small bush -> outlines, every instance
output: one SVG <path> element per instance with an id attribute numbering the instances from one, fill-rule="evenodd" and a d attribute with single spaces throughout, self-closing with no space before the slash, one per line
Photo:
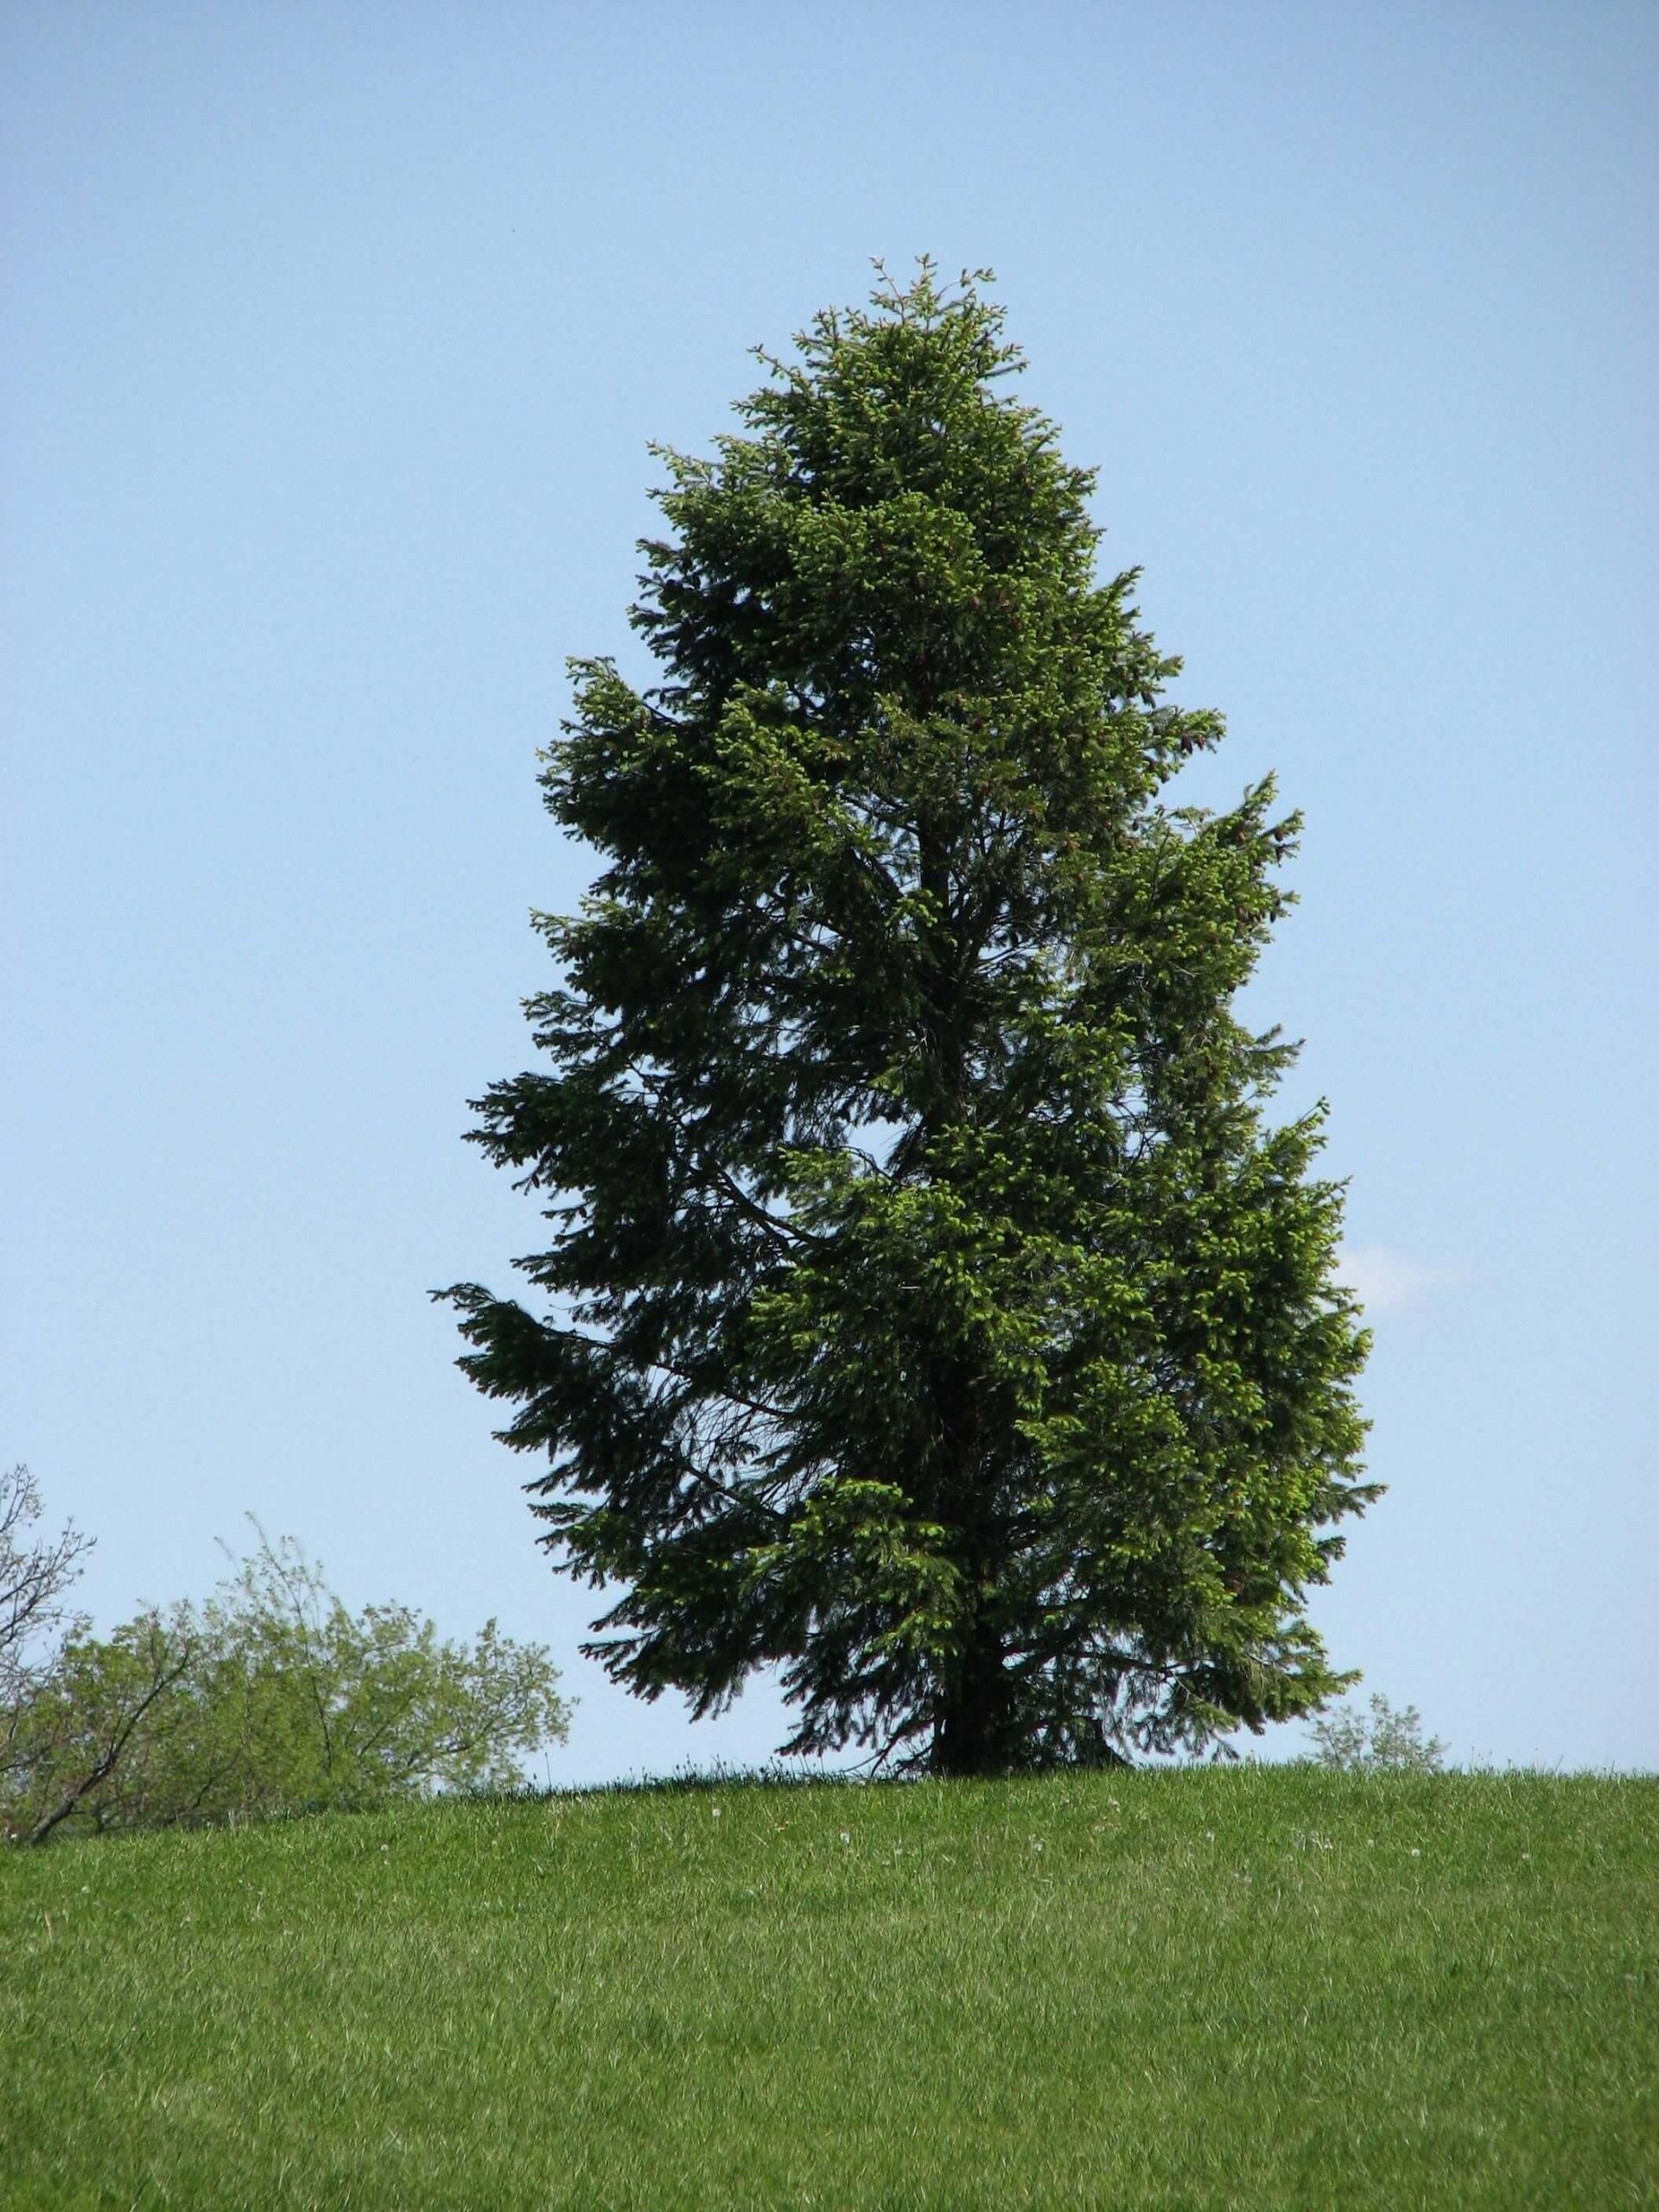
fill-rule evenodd
<path id="1" fill-rule="evenodd" d="M 1311 1725 L 1317 1764 L 1349 1771 L 1432 1772 L 1442 1768 L 1446 1745 L 1439 1738 L 1423 1738 L 1421 1715 L 1413 1705 L 1395 1711 L 1382 1695 L 1370 1696 L 1369 1716 L 1344 1702 L 1316 1717 Z"/>
<path id="2" fill-rule="evenodd" d="M 0 1830 L 37 1840 L 57 1827 L 99 1832 L 379 1806 L 446 1789 L 509 1788 L 523 1780 L 518 1758 L 568 1732 L 568 1706 L 556 1693 L 556 1672 L 545 1649 L 503 1638 L 493 1620 L 467 1644 L 441 1639 L 434 1624 L 404 1605 L 370 1605 L 354 1616 L 293 1539 L 273 1542 L 260 1531 L 257 1547 L 206 1602 L 147 1611 L 102 1639 L 81 1630 L 68 1639 L 17 1721 L 0 1808 Z"/>

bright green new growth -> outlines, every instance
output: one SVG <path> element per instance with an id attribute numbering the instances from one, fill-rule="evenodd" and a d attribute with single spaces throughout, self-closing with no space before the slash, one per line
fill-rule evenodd
<path id="1" fill-rule="evenodd" d="M 1160 702 L 1178 667 L 1135 623 L 1133 571 L 1098 583 L 1090 475 L 1061 461 L 1052 425 L 1001 387 L 1020 359 L 972 278 L 948 295 L 925 263 L 913 285 L 817 319 L 706 461 L 666 454 L 665 520 L 632 620 L 663 666 L 660 687 L 636 692 L 607 659 L 577 662 L 577 709 L 543 776 L 549 810 L 607 860 L 575 918 L 538 918 L 563 980 L 529 1005 L 536 1040 L 554 1065 L 493 1086 L 474 1139 L 547 1198 L 554 1244 L 520 1265 L 552 1305 L 543 1319 L 473 1284 L 454 1287 L 480 1387 L 518 1406 L 505 1440 L 549 1457 L 536 1509 L 569 1572 L 626 1587 L 592 1647 L 615 1678 L 651 1698 L 671 1685 L 715 1708 L 773 1661 L 801 1714 L 791 1751 L 861 1745 L 944 1774 L 1002 1771 L 1173 1749 L 1314 1707 L 1340 1687 L 1302 1606 L 1342 1546 L 1329 1525 L 1368 1502 L 1351 1383 L 1366 1351 L 1353 1301 L 1332 1281 L 1340 1190 L 1312 1176 L 1319 1116 L 1268 1128 L 1262 1108 L 1294 1049 L 1229 1011 L 1286 899 L 1270 879 L 1296 835 L 1264 781 L 1223 815 L 1159 803 L 1182 760 L 1219 740 L 1219 718 Z"/>

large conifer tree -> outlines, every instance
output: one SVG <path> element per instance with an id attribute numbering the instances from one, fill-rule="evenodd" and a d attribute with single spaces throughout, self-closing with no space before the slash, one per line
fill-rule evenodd
<path id="1" fill-rule="evenodd" d="M 1020 358 L 974 278 L 947 292 L 927 265 L 907 289 L 885 283 L 866 311 L 821 315 L 705 461 L 665 453 L 664 518 L 632 620 L 660 664 L 660 684 L 636 691 L 607 658 L 577 662 L 575 716 L 545 760 L 547 806 L 606 863 L 575 918 L 538 918 L 561 976 L 528 1009 L 548 1066 L 493 1086 L 473 1137 L 543 1197 L 553 1242 L 523 1266 L 545 1311 L 457 1285 L 473 1378 L 517 1408 L 504 1440 L 548 1461 L 529 1486 L 559 1562 L 615 1599 L 589 1647 L 622 1683 L 718 1708 L 757 1667 L 781 1661 L 803 1752 L 855 1741 L 898 1763 L 969 1775 L 1168 1750 L 1306 1710 L 1338 1686 L 1303 1604 L 1341 1547 L 1329 1525 L 1366 1503 L 1351 1384 L 1366 1350 L 1353 1300 L 1332 1281 L 1341 1193 L 1312 1174 L 1319 1116 L 1269 1127 L 1262 1108 L 1293 1048 L 1243 1027 L 1230 1009 L 1286 899 L 1272 880 L 1298 829 L 1263 782 L 1224 814 L 1166 808 L 1159 796 L 1186 756 L 1218 741 L 1218 717 L 1159 702 L 1178 667 L 1137 624 L 1132 573 L 1097 582 L 1090 474 L 1065 464 L 1051 423 L 1007 391 Z"/>

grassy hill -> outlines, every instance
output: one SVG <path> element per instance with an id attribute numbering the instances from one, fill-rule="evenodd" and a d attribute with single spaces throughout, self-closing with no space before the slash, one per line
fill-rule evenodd
<path id="1" fill-rule="evenodd" d="M 0 2202 L 31 2206 L 840 2206 L 1615 2207 L 1659 2202 L 1659 1979 L 1655 1955 L 1659 1786 L 1649 1781 L 1486 1775 L 1388 1779 L 1287 1769 L 1168 1772 L 978 1785 L 670 1788 L 73 1845 L 0 1860 Z"/>

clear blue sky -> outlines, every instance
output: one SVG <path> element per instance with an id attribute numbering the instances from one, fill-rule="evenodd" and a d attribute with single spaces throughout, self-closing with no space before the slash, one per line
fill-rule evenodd
<path id="1" fill-rule="evenodd" d="M 1655 1395 L 1656 184 L 1659 14 L 1649 5 L 769 5 L 31 4 L 4 10 L 6 956 L 5 1402 L 0 1446 L 99 1539 L 85 1593 L 100 1620 L 211 1584 L 247 1510 L 318 1551 L 348 1598 L 402 1597 L 461 1632 L 486 1617 L 552 1644 L 582 1703 L 556 1773 L 574 1779 L 766 1752 L 781 1729 L 764 1685 L 717 1726 L 624 1700 L 575 1654 L 591 1599 L 550 1575 L 486 1407 L 454 1370 L 454 1321 L 425 1292 L 463 1275 L 503 1286 L 542 1224 L 461 1139 L 467 1097 L 527 1060 L 518 999 L 545 979 L 526 910 L 570 905 L 588 868 L 540 813 L 534 764 L 565 706 L 567 653 L 619 651 L 653 476 L 647 439 L 703 448 L 756 373 L 745 351 L 867 289 L 869 256 L 989 265 L 1070 458 L 1097 466 L 1109 559 L 1144 565 L 1143 613 L 1232 734 L 1193 795 L 1222 798 L 1271 766 L 1307 820 L 1299 893 L 1252 1002 L 1308 1041 L 1286 1107 L 1328 1096 L 1334 1170 L 1351 1178 L 1351 1273 L 1372 1305 L 1372 1470 L 1389 1485 L 1315 1610 L 1337 1655 L 1471 1758 L 1659 1764 Z"/>

